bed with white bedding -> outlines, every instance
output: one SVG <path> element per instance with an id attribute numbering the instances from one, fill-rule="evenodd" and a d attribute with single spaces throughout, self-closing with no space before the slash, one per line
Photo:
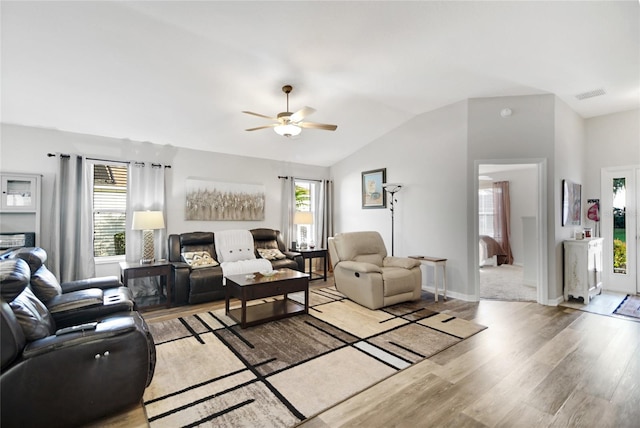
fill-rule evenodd
<path id="1" fill-rule="evenodd" d="M 487 235 L 480 235 L 479 240 L 479 266 L 498 266 L 505 263 L 507 259 L 507 255 L 500 244 L 493 238 Z"/>

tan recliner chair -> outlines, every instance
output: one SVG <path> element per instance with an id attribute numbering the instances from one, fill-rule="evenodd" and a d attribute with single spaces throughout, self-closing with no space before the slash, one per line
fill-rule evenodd
<path id="1" fill-rule="evenodd" d="M 388 256 L 383 240 L 379 233 L 374 231 L 340 233 L 328 239 L 328 246 L 337 290 L 355 302 L 373 310 L 401 302 L 416 300 L 421 297 L 421 276 L 420 261 L 409 258 Z"/>

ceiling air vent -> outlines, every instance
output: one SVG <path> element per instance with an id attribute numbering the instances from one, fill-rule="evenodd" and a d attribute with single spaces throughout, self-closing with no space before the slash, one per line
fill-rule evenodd
<path id="1" fill-rule="evenodd" d="M 594 97 L 601 96 L 606 94 L 606 92 L 604 89 L 600 88 L 595 90 L 590 91 L 575 95 L 578 100 L 582 100 Z"/>

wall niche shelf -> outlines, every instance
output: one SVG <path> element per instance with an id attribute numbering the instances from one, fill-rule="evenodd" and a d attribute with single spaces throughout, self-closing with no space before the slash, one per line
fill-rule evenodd
<path id="1" fill-rule="evenodd" d="M 2 191 L 0 205 L 0 249 L 7 247 L 15 246 L 16 235 L 28 233 L 35 233 L 35 239 L 27 243 L 40 246 L 41 214 L 41 175 L 32 174 L 1 172 L 0 181 Z"/>

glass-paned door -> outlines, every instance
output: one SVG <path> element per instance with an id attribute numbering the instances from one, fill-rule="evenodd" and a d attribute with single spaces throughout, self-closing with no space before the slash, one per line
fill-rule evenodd
<path id="1" fill-rule="evenodd" d="M 602 212 L 601 221 L 602 236 L 604 240 L 604 287 L 610 290 L 634 294 L 637 290 L 637 276 L 638 258 L 637 254 L 638 240 L 637 209 L 638 199 L 637 172 L 638 168 L 613 168 L 603 170 L 601 188 L 601 208 Z"/>

